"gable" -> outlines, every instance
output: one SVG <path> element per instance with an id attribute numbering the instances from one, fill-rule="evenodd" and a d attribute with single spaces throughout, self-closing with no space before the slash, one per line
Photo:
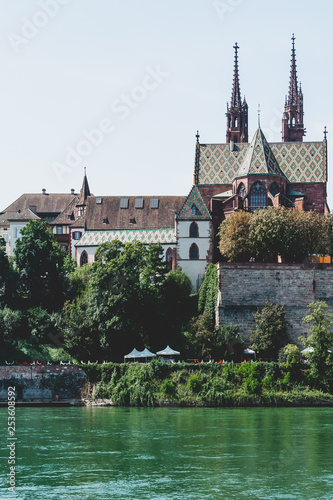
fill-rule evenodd
<path id="1" fill-rule="evenodd" d="M 207 207 L 203 199 L 197 186 L 194 186 L 190 192 L 179 213 L 177 216 L 177 220 L 210 220 L 211 216 Z M 197 210 L 193 214 L 193 206 Z"/>

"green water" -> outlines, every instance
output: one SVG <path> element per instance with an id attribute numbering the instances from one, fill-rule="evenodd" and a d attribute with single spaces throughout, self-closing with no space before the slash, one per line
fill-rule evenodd
<path id="1" fill-rule="evenodd" d="M 224 409 L 136 408 L 18 408 L 16 416 L 17 444 L 16 494 L 7 491 L 8 451 L 4 445 L 1 449 L 0 499 L 41 499 L 224 499 L 234 498 L 283 499 L 333 499 L 333 408 L 311 409 L 304 408 Z M 0 408 L 1 442 L 6 444 L 7 432 L 7 414 L 5 408 Z"/>

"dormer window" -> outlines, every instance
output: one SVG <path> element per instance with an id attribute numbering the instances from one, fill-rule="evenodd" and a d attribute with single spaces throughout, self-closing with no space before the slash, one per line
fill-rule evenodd
<path id="1" fill-rule="evenodd" d="M 108 224 L 109 222 L 108 218 L 106 217 L 107 218 L 103 218 L 103 224 Z"/>
<path id="2" fill-rule="evenodd" d="M 195 207 L 197 206 L 193 204 L 191 210 L 193 216 L 199 215 L 200 213 L 197 207 Z"/>
<path id="3" fill-rule="evenodd" d="M 120 201 L 120 208 L 123 209 L 128 209 L 129 203 L 129 199 L 127 198 L 121 198 Z"/>
<path id="4" fill-rule="evenodd" d="M 130 218 L 130 224 L 136 224 L 136 222 L 135 218 Z"/>

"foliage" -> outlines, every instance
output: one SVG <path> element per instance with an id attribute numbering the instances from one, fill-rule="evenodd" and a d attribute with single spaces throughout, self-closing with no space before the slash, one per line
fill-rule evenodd
<path id="1" fill-rule="evenodd" d="M 0 345 L 4 342 L 12 341 L 16 338 L 20 336 L 22 327 L 22 311 L 14 310 L 5 305 L 0 310 Z"/>
<path id="2" fill-rule="evenodd" d="M 26 310 L 26 317 L 30 340 L 36 344 L 41 343 L 49 343 L 54 336 L 57 332 L 56 328 L 54 315 L 49 313 L 44 309 L 40 307 L 37 307 Z"/>
<path id="3" fill-rule="evenodd" d="M 219 248 L 221 255 L 225 257 L 230 262 L 248 261 L 252 254 L 249 235 L 250 231 L 250 224 L 251 214 L 248 212 L 240 211 L 238 212 L 232 212 L 227 219 L 223 221 L 219 229 Z"/>
<path id="4" fill-rule="evenodd" d="M 217 268 L 215 264 L 210 264 L 207 268 L 205 275 L 205 277 L 200 290 L 198 304 L 198 312 L 202 313 L 206 310 L 210 315 L 213 328 L 215 325 L 215 316 L 217 304 L 218 288 L 218 275 Z"/>
<path id="5" fill-rule="evenodd" d="M 299 365 L 300 361 L 300 351 L 298 347 L 294 344 L 286 344 L 279 352 L 279 362 L 285 365 L 286 369 L 290 369 L 294 368 Z"/>
<path id="6" fill-rule="evenodd" d="M 269 207 L 256 210 L 253 214 L 242 212 L 236 212 L 223 221 L 220 227 L 220 253 L 230 261 L 234 262 L 247 260 L 252 255 L 260 261 L 276 262 L 279 254 L 284 262 L 301 262 L 310 254 L 325 254 L 329 252 L 330 244 L 333 239 L 333 229 L 332 218 L 328 216 L 323 216 L 313 211 L 305 211 L 294 209 L 288 209 L 284 207 Z"/>
<path id="7" fill-rule="evenodd" d="M 215 344 L 215 348 L 213 354 L 213 359 L 218 359 L 233 360 L 238 362 L 241 361 L 241 357 L 244 349 L 244 344 L 242 336 L 238 333 L 238 329 L 237 325 L 227 324 L 217 329 Z"/>
<path id="8" fill-rule="evenodd" d="M 17 284 L 17 276 L 13 267 L 12 263 L 9 259 L 5 251 L 6 244 L 4 240 L 0 235 L 0 304 L 4 303 L 8 305 L 14 305 L 15 299 L 15 292 Z"/>
<path id="9" fill-rule="evenodd" d="M 57 309 L 62 305 L 64 296 L 64 283 L 63 266 L 65 254 L 56 242 L 52 234 L 47 228 L 44 222 L 40 220 L 30 220 L 26 226 L 22 228 L 21 233 L 22 237 L 17 240 L 14 252 L 15 254 L 15 264 L 19 272 L 19 280 L 21 297 L 23 298 L 27 307 L 32 307 L 41 306 L 51 311 Z"/>
<path id="10" fill-rule="evenodd" d="M 198 357 L 201 359 L 211 359 L 212 354 L 215 344 L 215 335 L 211 323 L 211 317 L 208 311 L 204 311 L 202 314 L 197 317 L 192 318 L 188 325 L 187 330 L 185 334 L 187 340 L 190 346 L 191 354 L 193 356 Z"/>
<path id="11" fill-rule="evenodd" d="M 277 304 L 273 304 L 267 299 L 266 299 L 260 311 L 259 308 L 254 316 L 256 327 L 251 336 L 252 348 L 258 352 L 260 356 L 264 357 L 277 358 L 279 349 L 285 345 L 288 341 L 287 326 L 285 315 L 284 307 Z"/>
<path id="12" fill-rule="evenodd" d="M 328 312 L 328 304 L 324 301 L 317 301 L 312 303 L 308 306 L 309 314 L 303 318 L 305 323 L 310 323 L 309 337 L 300 337 L 300 340 L 304 346 L 310 348 L 307 356 L 310 362 L 311 374 L 319 387 L 329 388 L 333 389 L 333 356 L 332 352 L 333 342 L 333 315 Z"/>
<path id="13" fill-rule="evenodd" d="M 145 346 L 151 349 L 160 349 L 168 343 L 177 344 L 177 336 L 190 317 L 192 306 L 190 299 L 191 286 L 189 278 L 179 270 L 168 272 L 167 265 L 163 258 L 163 252 L 160 245 L 150 245 L 146 247 L 140 242 L 122 244 L 117 240 L 100 245 L 96 253 L 96 262 L 81 271 L 77 270 L 68 277 L 73 298 L 66 303 L 63 310 L 61 325 L 67 347 L 73 355 L 80 356 L 84 359 L 90 358 L 119 360 L 134 347 L 141 349 Z"/>

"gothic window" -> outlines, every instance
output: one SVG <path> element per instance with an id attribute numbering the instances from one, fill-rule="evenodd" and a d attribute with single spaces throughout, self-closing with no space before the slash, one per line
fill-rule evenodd
<path id="1" fill-rule="evenodd" d="M 259 208 L 267 206 L 266 205 L 266 193 L 265 189 L 261 183 L 260 182 L 256 182 L 252 187 L 250 193 L 250 205 L 251 209 Z"/>
<path id="2" fill-rule="evenodd" d="M 295 127 L 296 123 L 296 119 L 294 115 L 292 118 L 292 127 Z"/>
<path id="3" fill-rule="evenodd" d="M 241 199 L 244 199 L 246 195 L 246 191 L 245 186 L 242 182 L 239 186 L 238 191 L 239 196 L 243 198 Z"/>
<path id="4" fill-rule="evenodd" d="M 199 258 L 199 251 L 198 246 L 194 243 L 193 243 L 190 248 L 189 254 L 190 260 L 198 260 Z"/>
<path id="5" fill-rule="evenodd" d="M 273 197 L 277 195 L 279 193 L 279 189 L 277 185 L 275 184 L 277 183 L 273 183 L 270 187 L 269 191 L 270 193 Z"/>
<path id="6" fill-rule="evenodd" d="M 191 238 L 197 238 L 199 237 L 199 233 L 198 226 L 195 222 L 192 222 L 190 226 L 190 230 L 189 235 Z"/>
<path id="7" fill-rule="evenodd" d="M 168 248 L 166 252 L 166 261 L 168 264 L 169 269 L 171 270 L 172 268 L 172 249 L 170 248 Z"/>
<path id="8" fill-rule="evenodd" d="M 86 251 L 83 251 L 80 258 L 80 266 L 84 266 L 83 265 L 88 263 L 88 255 Z"/>
<path id="9" fill-rule="evenodd" d="M 237 116 L 234 121 L 234 127 L 237 127 L 238 125 L 238 121 Z"/>
<path id="10" fill-rule="evenodd" d="M 193 204 L 192 207 L 192 214 L 193 216 L 197 215 L 198 211 L 197 207 Z"/>

